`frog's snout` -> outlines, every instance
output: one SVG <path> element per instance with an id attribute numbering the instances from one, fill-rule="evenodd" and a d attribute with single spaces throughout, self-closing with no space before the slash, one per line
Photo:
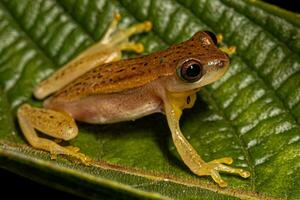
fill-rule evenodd
<path id="1" fill-rule="evenodd" d="M 227 68 L 229 65 L 229 56 L 228 59 L 224 60 L 222 60 L 216 65 L 220 68 Z"/>
<path id="2" fill-rule="evenodd" d="M 219 59 L 214 62 L 213 66 L 214 66 L 216 70 L 220 70 L 226 68 L 228 68 L 229 64 L 229 57 L 226 56 L 228 55 L 224 55 L 224 59 Z"/>
<path id="3" fill-rule="evenodd" d="M 225 51 L 224 53 L 224 57 L 220 60 L 219 64 L 219 68 L 227 68 L 229 66 L 230 62 L 230 58 L 229 53 L 228 55 Z"/>

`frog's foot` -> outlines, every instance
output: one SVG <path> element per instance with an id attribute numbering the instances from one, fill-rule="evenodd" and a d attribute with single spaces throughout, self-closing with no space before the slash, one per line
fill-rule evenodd
<path id="1" fill-rule="evenodd" d="M 85 165 L 90 165 L 91 158 L 90 158 L 84 154 L 79 152 L 80 149 L 78 147 L 70 146 L 64 147 L 57 145 L 52 145 L 49 149 L 49 151 L 51 155 L 51 159 L 55 160 L 57 157 L 57 155 L 65 155 L 70 156 L 74 158 L 79 160 L 79 161 Z"/>
<path id="2" fill-rule="evenodd" d="M 226 158 L 217 159 L 204 164 L 197 170 L 195 170 L 195 173 L 200 176 L 202 176 L 206 175 L 211 176 L 216 183 L 221 187 L 225 187 L 227 186 L 227 182 L 224 181 L 221 177 L 219 173 L 220 171 L 229 173 L 233 174 L 237 174 L 244 178 L 248 178 L 250 176 L 250 172 L 247 171 L 239 168 L 234 168 L 227 166 L 227 165 L 231 164 L 232 164 L 233 160 L 231 157 L 224 157 Z M 228 164 L 226 165 L 223 164 Z"/>
<path id="3" fill-rule="evenodd" d="M 71 151 L 76 153 L 80 151 L 80 148 L 75 146 L 70 146 L 72 145 L 64 147 L 68 149 Z"/>
<path id="4" fill-rule="evenodd" d="M 117 26 L 121 18 L 120 14 L 116 13 L 113 20 L 110 25 L 106 33 L 101 41 L 102 44 L 108 44 L 112 46 L 120 46 L 121 48 L 125 45 L 122 46 L 122 43 L 128 43 L 128 42 L 128 38 L 135 34 L 137 34 L 141 32 L 146 32 L 150 31 L 152 27 L 152 23 L 149 21 L 147 21 L 140 23 L 135 24 L 127 28 L 123 29 L 118 29 Z M 135 51 L 135 49 L 138 49 L 137 52 L 141 51 L 139 46 L 141 46 L 141 44 L 137 43 L 135 47 L 133 44 L 135 43 L 129 43 L 130 45 L 126 45 L 134 48 L 126 48 L 123 50 L 131 50 Z"/>

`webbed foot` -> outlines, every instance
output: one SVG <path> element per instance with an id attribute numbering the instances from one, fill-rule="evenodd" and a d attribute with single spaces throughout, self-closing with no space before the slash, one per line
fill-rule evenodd
<path id="1" fill-rule="evenodd" d="M 197 175 L 202 176 L 206 175 L 211 176 L 216 183 L 221 187 L 225 187 L 228 185 L 221 177 L 219 173 L 220 172 L 226 172 L 232 174 L 237 174 L 244 178 L 248 178 L 250 176 L 250 172 L 247 171 L 239 168 L 235 168 L 227 166 L 228 165 L 232 164 L 233 160 L 231 157 L 224 157 L 226 158 L 217 159 L 203 164 L 199 170 L 195 172 Z"/>
<path id="2" fill-rule="evenodd" d="M 72 146 L 63 147 L 58 145 L 52 145 L 49 150 L 49 151 L 51 155 L 51 159 L 55 160 L 57 157 L 57 155 L 67 155 L 79 160 L 79 161 L 85 165 L 89 166 L 92 159 L 84 154 L 79 152 L 80 150 L 78 147 Z"/>

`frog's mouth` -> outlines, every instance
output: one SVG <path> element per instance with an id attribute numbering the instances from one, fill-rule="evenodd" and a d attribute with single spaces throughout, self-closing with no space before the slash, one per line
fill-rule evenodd
<path id="1" fill-rule="evenodd" d="M 207 71 L 200 81 L 199 84 L 200 87 L 207 85 L 214 82 L 218 80 L 222 77 L 223 77 L 225 73 L 226 73 L 229 68 L 229 63 L 228 63 L 224 61 L 219 61 L 221 62 L 212 66 L 206 67 Z"/>

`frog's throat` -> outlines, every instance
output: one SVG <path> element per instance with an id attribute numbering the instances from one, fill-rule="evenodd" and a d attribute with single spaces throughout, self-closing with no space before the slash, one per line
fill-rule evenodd
<path id="1" fill-rule="evenodd" d="M 195 90 L 184 92 L 171 92 L 167 91 L 167 97 L 172 105 L 172 106 L 175 111 L 176 115 L 179 118 L 181 116 L 182 112 L 182 110 L 187 108 L 191 108 L 194 106 L 196 99 L 196 92 L 200 90 L 198 89 L 199 90 Z"/>

